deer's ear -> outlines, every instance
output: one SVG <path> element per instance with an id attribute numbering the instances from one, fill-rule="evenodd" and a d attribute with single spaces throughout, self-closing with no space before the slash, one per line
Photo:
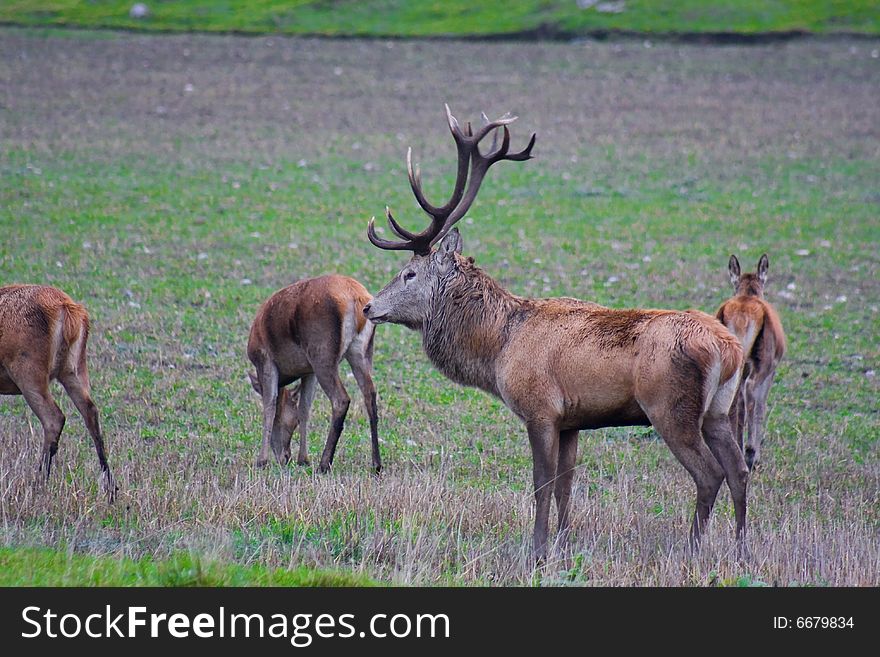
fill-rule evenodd
<path id="1" fill-rule="evenodd" d="M 252 386 L 258 395 L 262 395 L 262 390 L 261 385 L 257 377 L 254 372 L 249 372 L 248 375 Z"/>
<path id="2" fill-rule="evenodd" d="M 735 255 L 731 255 L 729 260 L 728 267 L 730 279 L 732 285 L 736 286 L 739 280 L 741 272 L 740 264 L 738 260 Z"/>
<path id="3" fill-rule="evenodd" d="M 767 254 L 763 254 L 760 258 L 758 263 L 757 270 L 757 274 L 760 281 L 761 281 L 762 285 L 766 283 L 766 281 L 769 265 L 769 260 Z"/>
<path id="4" fill-rule="evenodd" d="M 436 262 L 444 268 L 454 261 L 454 254 L 460 254 L 462 249 L 462 241 L 458 228 L 454 228 L 443 238 L 435 253 Z"/>

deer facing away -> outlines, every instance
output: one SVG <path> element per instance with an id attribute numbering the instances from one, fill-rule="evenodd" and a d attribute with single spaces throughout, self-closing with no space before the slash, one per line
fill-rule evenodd
<path id="1" fill-rule="evenodd" d="M 740 341 L 744 354 L 742 381 L 731 411 L 730 416 L 735 438 L 744 453 L 746 463 L 750 469 L 759 463 L 765 428 L 767 398 L 778 365 L 785 352 L 786 340 L 780 319 L 774 308 L 763 298 L 769 263 L 767 255 L 763 254 L 759 260 L 756 272 L 741 273 L 740 263 L 735 255 L 731 255 L 728 266 L 730 279 L 735 291 L 734 296 L 723 303 L 715 315 Z"/>
<path id="2" fill-rule="evenodd" d="M 9 285 L 0 288 L 0 395 L 22 395 L 41 423 L 44 435 L 39 471 L 48 479 L 66 418 L 52 397 L 49 387 L 50 381 L 59 380 L 83 418 L 94 443 L 101 471 L 101 486 L 110 503 L 114 501 L 117 488 L 108 464 L 97 409 L 91 397 L 86 355 L 89 332 L 89 319 L 86 309 L 57 288 L 37 285 Z"/>
<path id="3" fill-rule="evenodd" d="M 327 275 L 299 281 L 275 293 L 260 307 L 250 331 L 247 353 L 257 372 L 249 374 L 252 385 L 262 399 L 263 409 L 262 443 L 257 464 L 264 467 L 268 462 L 270 445 L 277 462 L 285 465 L 291 457 L 290 445 L 293 432 L 299 427 L 300 438 L 297 462 L 302 465 L 308 464 L 307 441 L 308 418 L 318 383 L 333 405 L 331 425 L 319 466 L 321 473 L 330 469 L 351 400 L 337 371 L 343 357 L 348 361 L 364 398 L 370 425 L 373 471 L 380 472 L 381 466 L 377 429 L 378 417 L 376 392 L 372 378 L 374 325 L 363 316 L 362 309 L 372 298 L 368 291 L 355 279 L 339 275 Z M 300 384 L 294 388 L 285 387 L 298 380 Z"/>
<path id="4" fill-rule="evenodd" d="M 508 153 L 510 115 L 473 130 L 469 124 L 463 129 L 446 107 L 447 119 L 458 150 L 458 174 L 451 199 L 442 208 L 431 205 L 423 196 L 419 172 L 413 170 L 410 151 L 407 158 L 410 185 L 419 204 L 432 221 L 420 234 L 405 230 L 386 209 L 390 228 L 402 241 L 379 238 L 371 219 L 367 237 L 380 249 L 413 251 L 412 258 L 363 310 L 373 323 L 396 322 L 421 333 L 425 352 L 437 368 L 455 382 L 480 388 L 498 397 L 525 423 L 532 451 L 536 513 L 533 539 L 535 555 L 540 563 L 547 555 L 551 495 L 556 497 L 559 538 L 564 539 L 569 529 L 569 505 L 580 430 L 614 426 L 653 425 L 693 479 L 698 493 L 689 541 L 696 548 L 722 483 L 726 477 L 735 506 L 737 547 L 744 548 L 748 470 L 732 435 L 728 415 L 739 381 L 743 353 L 738 341 L 714 318 L 699 311 L 617 310 L 570 298 L 534 299 L 513 295 L 461 254 L 462 240 L 454 224 L 466 214 L 489 167 L 501 160 L 529 160 L 535 136 L 521 153 Z M 488 132 L 502 130 L 502 143 L 484 156 L 478 145 Z"/>

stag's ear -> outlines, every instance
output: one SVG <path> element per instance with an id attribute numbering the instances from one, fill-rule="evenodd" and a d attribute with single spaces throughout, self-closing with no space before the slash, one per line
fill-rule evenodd
<path id="1" fill-rule="evenodd" d="M 252 386 L 258 395 L 262 396 L 262 390 L 261 385 L 257 377 L 254 372 L 249 372 L 248 375 Z"/>
<path id="2" fill-rule="evenodd" d="M 740 265 L 738 260 L 735 255 L 731 255 L 729 261 L 728 267 L 731 284 L 735 287 L 738 283 L 740 277 L 741 271 Z"/>
<path id="3" fill-rule="evenodd" d="M 443 239 L 440 244 L 435 253 L 436 262 L 444 269 L 454 261 L 454 254 L 460 254 L 462 249 L 462 240 L 459 232 L 457 228 L 453 228 Z"/>
<path id="4" fill-rule="evenodd" d="M 763 254 L 760 258 L 758 263 L 757 272 L 758 278 L 763 286 L 766 282 L 767 274 L 769 266 L 769 260 L 767 254 Z"/>

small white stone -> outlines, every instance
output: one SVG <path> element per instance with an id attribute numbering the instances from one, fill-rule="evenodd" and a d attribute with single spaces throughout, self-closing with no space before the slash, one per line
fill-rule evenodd
<path id="1" fill-rule="evenodd" d="M 151 13 L 149 8 L 146 4 L 142 3 L 136 3 L 131 6 L 129 13 L 130 18 L 135 19 L 140 19 L 148 17 Z"/>

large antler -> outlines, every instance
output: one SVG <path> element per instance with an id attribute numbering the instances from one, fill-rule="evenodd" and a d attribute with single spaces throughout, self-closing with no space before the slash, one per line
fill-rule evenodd
<path id="1" fill-rule="evenodd" d="M 446 104 L 447 121 L 458 151 L 458 166 L 456 180 L 452 196 L 448 202 L 440 207 L 433 206 L 425 197 L 421 187 L 420 171 L 412 166 L 411 147 L 407 154 L 408 177 L 413 192 L 421 208 L 431 216 L 431 224 L 420 233 L 413 233 L 400 226 L 391 213 L 390 209 L 386 207 L 386 216 L 392 231 L 403 240 L 395 242 L 378 237 L 375 230 L 375 218 L 370 219 L 367 236 L 375 246 L 388 250 L 409 250 L 420 255 L 428 255 L 433 245 L 438 241 L 464 216 L 475 199 L 483 179 L 490 166 L 501 160 L 522 161 L 530 159 L 536 137 L 534 133 L 526 148 L 517 153 L 509 154 L 510 137 L 507 125 L 518 118 L 507 114 L 492 122 L 483 114 L 484 125 L 474 133 L 469 122 L 464 131 Z M 496 148 L 497 137 L 495 133 L 489 155 L 484 156 L 479 149 L 480 140 L 499 128 L 503 130 L 502 144 Z"/>

